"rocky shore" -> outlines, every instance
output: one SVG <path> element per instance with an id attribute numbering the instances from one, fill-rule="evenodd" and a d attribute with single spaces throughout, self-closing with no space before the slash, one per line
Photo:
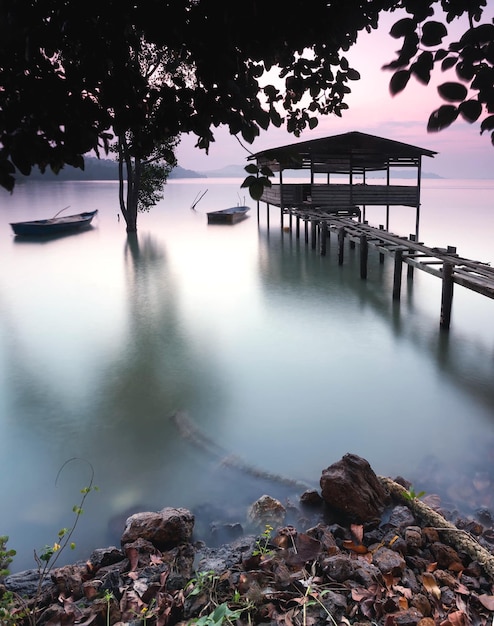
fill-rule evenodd
<path id="1" fill-rule="evenodd" d="M 121 545 L 97 550 L 84 562 L 53 569 L 39 587 L 39 572 L 33 571 L 7 576 L 0 586 L 0 624 L 75 625 L 156 624 L 161 626 L 194 622 L 201 626 L 221 626 L 225 624 L 268 624 L 284 626 L 350 625 L 367 626 L 491 626 L 494 614 L 494 570 L 492 516 L 484 509 L 469 519 L 458 517 L 457 513 L 443 510 L 438 498 L 430 495 L 420 500 L 404 479 L 378 477 L 364 458 L 348 454 L 322 472 L 319 489 L 302 493 L 297 504 L 283 503 L 265 494 L 251 506 L 245 519 L 235 523 L 216 523 L 217 532 L 230 541 L 214 548 L 194 539 L 194 515 L 186 509 L 166 508 L 161 511 L 139 513 L 128 518 L 122 533 Z"/>

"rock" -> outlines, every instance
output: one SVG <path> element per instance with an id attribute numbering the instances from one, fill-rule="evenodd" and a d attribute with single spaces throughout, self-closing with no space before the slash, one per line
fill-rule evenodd
<path id="1" fill-rule="evenodd" d="M 264 529 L 265 525 L 278 526 L 283 525 L 286 517 L 286 510 L 279 500 L 267 495 L 263 495 L 249 508 L 248 515 L 250 522 L 255 526 Z"/>
<path id="2" fill-rule="evenodd" d="M 314 507 L 319 506 L 323 503 L 323 499 L 318 491 L 314 489 L 310 489 L 305 491 L 300 497 L 300 503 L 305 506 Z"/>
<path id="3" fill-rule="evenodd" d="M 373 564 L 384 574 L 391 574 L 394 576 L 400 576 L 404 570 L 406 564 L 404 558 L 396 552 L 386 547 L 380 547 L 373 555 Z"/>
<path id="4" fill-rule="evenodd" d="M 354 454 L 346 454 L 341 460 L 335 463 L 322 472 L 320 483 L 322 491 L 322 497 L 329 506 L 344 514 L 351 522 L 360 523 L 370 521 L 380 516 L 385 507 L 389 497 L 368 462 L 364 459 Z"/>
<path id="5" fill-rule="evenodd" d="M 121 545 L 133 542 L 140 538 L 149 541 L 158 549 L 167 549 L 181 543 L 185 543 L 191 540 L 194 523 L 194 517 L 191 512 L 183 508 L 175 508 L 167 507 L 158 512 L 146 512 L 134 514 L 127 519 L 124 531 L 121 538 Z"/>

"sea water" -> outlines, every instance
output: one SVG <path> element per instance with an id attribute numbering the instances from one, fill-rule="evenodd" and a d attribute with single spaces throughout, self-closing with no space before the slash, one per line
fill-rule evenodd
<path id="1" fill-rule="evenodd" d="M 74 525 L 72 509 L 93 477 L 100 491 L 89 494 L 73 538 L 78 547 L 65 559 L 87 558 L 91 549 L 118 542 L 126 515 L 134 511 L 184 505 L 198 514 L 206 509 L 240 520 L 249 502 L 265 493 L 286 497 L 275 481 L 247 476 L 249 468 L 318 486 L 321 471 L 349 451 L 367 459 L 377 473 L 421 480 L 430 467 L 439 467 L 453 484 L 459 473 L 492 472 L 494 404 L 494 302 L 455 285 L 450 333 L 439 332 L 440 280 L 417 270 L 412 283 L 404 278 L 400 303 L 392 301 L 393 262 L 370 252 L 367 280 L 360 280 L 358 252 L 346 250 L 344 266 L 338 266 L 336 241 L 332 238 L 325 257 L 280 227 L 279 210 L 272 210 L 268 227 L 265 208 L 249 200 L 251 217 L 233 226 L 207 225 L 206 212 L 245 202 L 239 180 L 196 179 L 168 182 L 163 200 L 147 214 L 138 215 L 138 237 L 128 237 L 119 214 L 116 182 L 42 182 L 19 185 L 12 196 L 2 193 L 0 213 L 0 390 L 1 492 L 0 534 L 10 535 L 9 546 L 18 550 L 12 571 L 33 567 L 33 551 L 54 543 L 60 528 Z M 424 180 L 419 238 L 429 246 L 456 246 L 459 255 L 493 263 L 494 181 Z M 90 230 L 50 241 L 23 241 L 14 237 L 8 222 L 48 217 L 67 206 L 66 214 L 99 209 Z M 390 213 L 390 230 L 402 236 L 415 231 L 415 210 L 395 206 Z M 385 223 L 384 208 L 367 209 L 366 218 L 374 225 Z M 176 426 L 176 411 L 192 430 Z M 190 205 L 206 191 L 194 211 Z"/>

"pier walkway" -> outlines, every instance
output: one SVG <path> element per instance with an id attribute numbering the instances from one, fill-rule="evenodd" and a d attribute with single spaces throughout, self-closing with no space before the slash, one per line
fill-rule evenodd
<path id="1" fill-rule="evenodd" d="M 328 243 L 332 234 L 336 234 L 338 243 L 338 261 L 341 266 L 344 262 L 345 243 L 354 248 L 358 245 L 360 258 L 360 274 L 362 279 L 367 278 L 368 249 L 374 249 L 379 252 L 381 263 L 387 255 L 394 259 L 393 299 L 400 300 L 403 264 L 407 264 L 407 276 L 412 279 L 415 268 L 442 279 L 442 290 L 440 324 L 441 328 L 448 329 L 450 325 L 453 294 L 453 287 L 455 283 L 494 300 L 494 268 L 485 262 L 460 257 L 454 247 L 443 248 L 429 247 L 418 241 L 414 235 L 402 237 L 385 230 L 383 226 L 376 228 L 347 216 L 343 216 L 317 209 L 305 209 L 295 208 L 281 211 L 281 229 L 291 232 L 295 229 L 297 239 L 301 234 L 302 224 L 305 240 L 314 249 L 318 248 L 321 255 L 325 255 Z M 284 227 L 284 215 L 289 215 L 289 227 Z"/>

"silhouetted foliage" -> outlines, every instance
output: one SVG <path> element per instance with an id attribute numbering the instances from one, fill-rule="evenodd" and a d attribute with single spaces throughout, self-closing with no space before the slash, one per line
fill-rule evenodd
<path id="1" fill-rule="evenodd" d="M 412 76 L 427 85 L 434 67 L 455 71 L 456 77 L 444 84 L 465 85 L 468 94 L 456 87 L 443 86 L 442 95 L 453 101 L 431 114 L 429 130 L 436 131 L 449 125 L 460 115 L 469 122 L 480 120 L 480 131 L 494 131 L 494 25 L 484 16 L 485 0 L 378 0 L 294 0 L 288 6 L 285 0 L 248 0 L 240 5 L 230 0 L 99 0 L 97 9 L 79 0 L 23 2 L 3 0 L 0 17 L 0 185 L 12 191 L 15 181 L 15 168 L 27 175 L 35 165 L 58 172 L 65 164 L 84 168 L 84 153 L 106 151 L 113 139 L 131 133 L 133 157 L 145 158 L 156 145 L 186 132 L 195 135 L 198 147 L 208 151 L 217 126 L 226 125 L 231 132 L 251 144 L 264 128 L 283 125 L 297 137 L 306 129 L 316 127 L 318 116 L 344 113 L 351 82 L 360 78 L 357 68 L 351 67 L 344 55 L 355 43 L 360 31 L 376 29 L 380 13 L 402 8 L 390 35 L 403 41 L 396 59 L 385 67 L 393 71 L 390 88 L 393 94 L 403 90 Z M 144 41 L 162 56 L 163 79 L 156 82 L 143 73 L 135 54 Z M 469 20 L 461 39 L 447 43 L 448 25 L 461 16 Z"/>

